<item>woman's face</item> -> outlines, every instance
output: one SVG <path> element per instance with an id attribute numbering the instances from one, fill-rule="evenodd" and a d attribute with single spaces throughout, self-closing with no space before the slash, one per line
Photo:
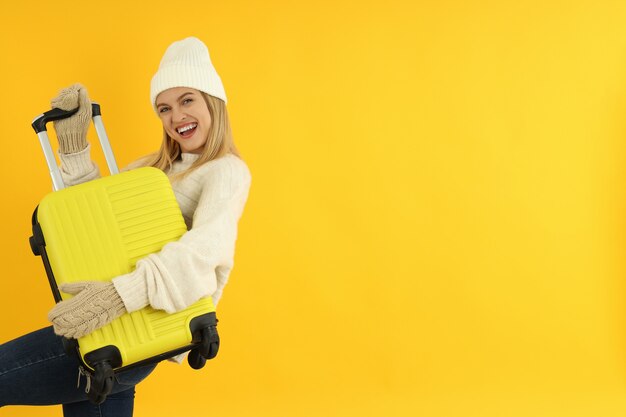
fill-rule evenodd
<path id="1" fill-rule="evenodd" d="M 204 146 L 207 140 L 209 131 L 212 121 L 208 107 L 201 93 L 197 90 L 184 87 L 176 87 L 164 91 L 158 95 L 156 101 L 157 111 L 165 130 L 169 136 L 179 144 L 183 153 L 201 153 Z"/>

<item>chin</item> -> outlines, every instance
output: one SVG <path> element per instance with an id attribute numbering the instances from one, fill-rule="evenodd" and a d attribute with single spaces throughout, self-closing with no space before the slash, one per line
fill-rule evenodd
<path id="1" fill-rule="evenodd" d="M 181 148 L 183 153 L 190 153 L 197 154 L 201 153 L 201 149 L 199 148 Z"/>

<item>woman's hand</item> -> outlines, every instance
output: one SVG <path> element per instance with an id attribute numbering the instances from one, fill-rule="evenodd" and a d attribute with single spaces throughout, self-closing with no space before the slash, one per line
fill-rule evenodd
<path id="1" fill-rule="evenodd" d="M 85 281 L 60 285 L 60 290 L 66 293 L 74 295 L 71 299 L 58 303 L 48 314 L 48 318 L 53 324 L 55 334 L 69 338 L 80 338 L 105 325 L 126 312 L 124 305 L 112 282 Z"/>
<path id="2" fill-rule="evenodd" d="M 78 153 L 87 147 L 87 132 L 92 116 L 92 110 L 91 103 L 86 88 L 80 84 L 74 84 L 60 91 L 58 95 L 52 99 L 51 104 L 53 108 L 59 108 L 63 110 L 72 110 L 79 107 L 78 112 L 71 117 L 54 122 L 54 126 L 59 143 L 59 151 L 64 154 Z"/>

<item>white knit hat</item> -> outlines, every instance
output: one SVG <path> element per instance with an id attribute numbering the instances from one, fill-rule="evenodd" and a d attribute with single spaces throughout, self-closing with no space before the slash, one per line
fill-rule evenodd
<path id="1" fill-rule="evenodd" d="M 208 49 L 202 41 L 194 37 L 188 38 L 172 43 L 167 49 L 160 63 L 158 71 L 151 80 L 151 91 L 150 96 L 152 106 L 156 109 L 156 98 L 162 92 L 173 87 L 186 87 L 198 90 L 223 100 L 227 101 L 223 85 L 211 61 Z"/>

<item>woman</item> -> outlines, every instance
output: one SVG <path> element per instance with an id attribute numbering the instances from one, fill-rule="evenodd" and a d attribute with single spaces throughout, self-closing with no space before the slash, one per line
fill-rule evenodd
<path id="1" fill-rule="evenodd" d="M 40 405 L 63 404 L 64 417 L 94 415 L 124 417 L 133 415 L 134 387 L 155 368 L 151 365 L 118 374 L 112 392 L 102 405 L 93 405 L 86 400 L 84 379 L 80 380 L 77 359 L 64 353 L 60 336 L 79 338 L 108 323 L 122 314 L 135 311 L 148 305 L 169 312 L 182 310 L 202 297 L 210 295 L 217 306 L 233 265 L 237 225 L 247 199 L 251 176 L 246 165 L 239 157 L 233 141 L 226 109 L 226 97 L 220 78 L 212 65 L 207 47 L 194 37 L 172 43 L 165 53 L 151 83 L 151 102 L 163 125 L 163 141 L 159 151 L 134 163 L 129 167 L 154 166 L 164 171 L 169 177 L 188 229 L 181 239 L 166 245 L 161 251 L 138 261 L 134 272 L 114 278 L 110 283 L 88 281 L 62 286 L 62 290 L 76 296 L 56 305 L 47 315 L 53 325 L 4 344 L 0 346 L 0 405 Z M 79 105 L 81 110 L 70 118 L 55 122 L 63 177 L 66 185 L 73 185 L 99 177 L 99 170 L 91 160 L 86 134 L 91 117 L 91 105 L 85 88 L 77 84 L 62 91 L 52 102 L 53 106 L 69 110 Z"/>

